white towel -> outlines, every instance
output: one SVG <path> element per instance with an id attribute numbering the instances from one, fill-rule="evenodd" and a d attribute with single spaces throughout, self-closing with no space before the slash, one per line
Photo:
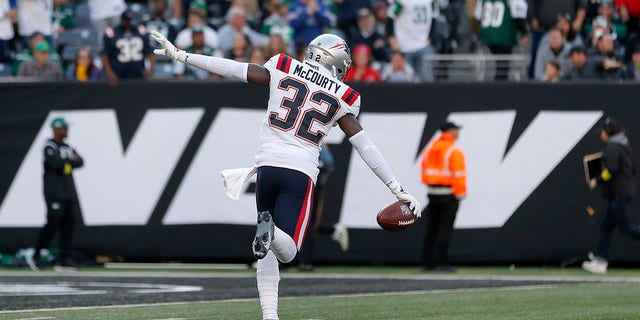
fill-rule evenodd
<path id="1" fill-rule="evenodd" d="M 222 179 L 226 195 L 230 198 L 234 200 L 239 200 L 239 197 L 242 191 L 242 188 L 245 182 L 249 180 L 257 171 L 257 167 L 250 168 L 243 168 L 227 169 L 220 172 Z"/>

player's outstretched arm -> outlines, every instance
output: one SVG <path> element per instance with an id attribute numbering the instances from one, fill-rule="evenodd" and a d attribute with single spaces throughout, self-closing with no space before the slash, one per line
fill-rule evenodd
<path id="1" fill-rule="evenodd" d="M 268 86 L 269 85 L 270 75 L 268 70 L 262 66 L 255 64 L 243 63 L 228 59 L 190 53 L 178 49 L 160 33 L 156 31 L 151 31 L 151 37 L 164 48 L 160 49 L 155 49 L 154 53 L 158 55 L 165 55 L 174 60 L 194 66 L 203 70 L 217 74 L 226 78 L 230 78 L 245 82 L 248 82 Z"/>
<path id="2" fill-rule="evenodd" d="M 411 210 L 416 217 L 421 217 L 421 210 L 419 202 L 410 194 L 406 192 L 395 178 L 393 173 L 390 167 L 380 152 L 365 132 L 357 119 L 352 114 L 348 114 L 338 119 L 338 124 L 358 153 L 363 160 L 379 178 L 391 191 L 395 195 L 398 200 L 408 203 Z"/>

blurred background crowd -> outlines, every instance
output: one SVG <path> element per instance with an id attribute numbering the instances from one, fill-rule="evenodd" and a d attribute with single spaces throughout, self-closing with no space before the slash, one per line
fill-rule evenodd
<path id="1" fill-rule="evenodd" d="M 422 82 L 467 80 L 488 81 L 640 81 L 640 0 L 136 0 L 0 0 L 0 81 L 34 80 L 107 81 L 113 84 L 130 79 L 173 79 L 177 81 L 220 81 L 215 75 L 152 54 L 156 45 L 149 37 L 150 30 L 157 30 L 185 51 L 262 64 L 272 56 L 282 52 L 302 60 L 308 42 L 317 35 L 328 32 L 340 35 L 350 44 L 354 64 L 345 78 L 346 82 Z"/>

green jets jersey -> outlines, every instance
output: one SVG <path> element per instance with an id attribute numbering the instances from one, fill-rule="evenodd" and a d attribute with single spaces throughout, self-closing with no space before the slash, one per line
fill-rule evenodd
<path id="1" fill-rule="evenodd" d="M 517 19 L 525 19 L 527 14 L 527 4 L 525 0 L 479 0 L 476 5 L 474 14 L 476 18 L 481 24 L 481 29 L 480 38 L 486 45 L 516 46 L 517 42 L 517 34 L 518 30 L 515 21 Z"/>

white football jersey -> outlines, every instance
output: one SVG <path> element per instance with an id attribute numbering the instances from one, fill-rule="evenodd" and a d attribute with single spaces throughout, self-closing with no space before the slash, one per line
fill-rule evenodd
<path id="1" fill-rule="evenodd" d="M 270 71 L 270 93 L 267 111 L 261 129 L 258 152 L 255 158 L 257 166 L 270 166 L 283 167 L 303 172 L 316 181 L 318 171 L 320 146 L 332 127 L 336 125 L 337 120 L 349 113 L 356 116 L 360 113 L 360 94 L 333 76 L 329 71 L 306 63 L 302 63 L 284 54 L 273 56 L 264 66 Z"/>

